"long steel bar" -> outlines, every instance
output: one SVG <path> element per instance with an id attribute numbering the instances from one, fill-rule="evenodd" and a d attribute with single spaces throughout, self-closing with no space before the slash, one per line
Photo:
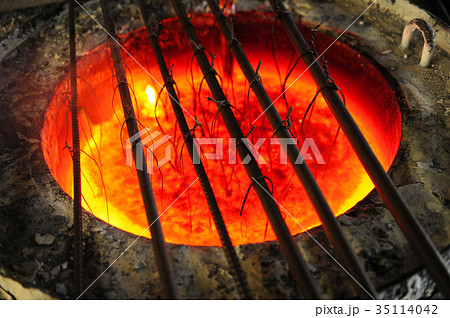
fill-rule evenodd
<path id="1" fill-rule="evenodd" d="M 138 0 L 140 11 L 150 38 L 151 44 L 165 84 L 173 109 L 187 148 L 198 176 L 222 244 L 224 252 L 231 269 L 241 297 L 245 299 L 253 299 L 253 297 L 246 276 L 229 235 L 215 196 L 202 162 L 195 163 L 194 158 L 200 158 L 198 151 L 194 144 L 194 131 L 190 130 L 179 101 L 174 85 L 173 79 L 167 67 L 165 59 L 158 41 L 159 31 L 159 19 L 154 15 L 151 20 L 142 0 Z"/>
<path id="2" fill-rule="evenodd" d="M 292 166 L 297 176 L 303 185 L 306 192 L 309 198 L 317 212 L 324 226 L 325 231 L 328 237 L 346 268 L 352 276 L 359 295 L 364 298 L 376 298 L 376 291 L 362 267 L 354 250 L 342 230 L 307 164 L 303 159 L 299 150 L 287 127 L 283 125 L 283 121 L 263 86 L 262 81 L 256 80 L 258 75 L 254 70 L 234 32 L 227 18 L 224 14 L 216 0 L 207 0 L 221 30 L 226 39 L 235 58 L 241 68 L 258 100 L 263 111 L 280 141 L 284 145 L 283 149 L 287 149 L 287 155 Z"/>
<path id="3" fill-rule="evenodd" d="M 74 229 L 74 261 L 75 283 L 75 288 L 76 296 L 80 295 L 83 290 L 82 274 L 83 252 L 83 235 L 82 222 L 81 191 L 81 177 L 79 127 L 77 109 L 77 72 L 76 49 L 75 18 L 74 10 L 75 6 L 74 0 L 69 0 L 69 13 L 68 17 L 69 23 L 69 36 L 70 58 L 70 75 L 71 95 L 70 104 L 72 121 L 72 148 L 73 170 L 73 180 L 74 198 L 73 207 Z"/>
<path id="4" fill-rule="evenodd" d="M 305 64 L 309 66 L 309 70 L 327 103 L 368 174 L 375 185 L 378 192 L 383 199 L 395 219 L 402 229 L 410 243 L 435 281 L 439 289 L 446 297 L 450 299 L 450 274 L 439 252 L 414 215 L 402 197 L 378 160 L 370 146 L 335 89 L 330 86 L 324 71 L 314 55 L 310 53 L 307 44 L 288 11 L 280 0 L 269 0 L 272 6 L 283 25 L 293 45 L 302 57 Z"/>
<path id="5" fill-rule="evenodd" d="M 165 297 L 169 299 L 177 299 L 178 295 L 171 260 L 168 252 L 166 246 L 153 191 L 147 168 L 146 160 L 143 160 L 143 170 L 136 169 L 148 221 L 152 238 L 153 249 Z M 139 135 L 139 130 L 127 81 L 120 48 L 115 30 L 114 24 L 111 17 L 111 12 L 106 0 L 100 0 L 106 29 L 109 33 L 108 41 L 113 59 L 119 90 L 121 98 L 125 120 L 129 137 Z M 141 143 L 141 139 L 138 137 L 132 145 L 133 158 L 136 162 L 137 157 L 144 158 L 143 147 L 136 147 L 137 144 Z"/>
<path id="6" fill-rule="evenodd" d="M 250 158 L 250 162 L 244 166 L 251 181 L 256 180 L 260 183 L 262 187 L 255 186 L 254 189 L 267 215 L 273 229 L 276 235 L 282 251 L 299 286 L 303 297 L 313 299 L 320 298 L 320 294 L 295 241 L 292 237 L 284 221 L 277 204 L 268 194 L 270 191 L 259 167 L 252 153 L 243 142 L 241 142 L 237 142 L 237 150 L 241 159 Z M 222 106 L 217 105 L 221 116 L 231 136 L 237 140 L 241 141 L 245 138 L 243 133 L 229 105 L 224 107 L 226 101 L 226 97 L 215 75 L 212 71 L 212 67 L 199 41 L 193 26 L 188 18 L 185 9 L 180 0 L 172 0 L 172 3 L 195 56 L 215 100 L 223 102 Z"/>

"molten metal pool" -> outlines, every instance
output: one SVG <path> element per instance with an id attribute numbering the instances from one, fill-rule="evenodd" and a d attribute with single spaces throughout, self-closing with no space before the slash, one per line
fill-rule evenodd
<path id="1" fill-rule="evenodd" d="M 300 146 L 310 137 L 318 151 L 314 151 L 313 147 L 306 147 L 305 157 L 334 213 L 339 215 L 344 213 L 367 195 L 374 187 L 321 96 L 317 98 L 305 115 L 317 89 L 304 64 L 299 63 L 287 78 L 285 98 L 281 96 L 283 84 L 297 57 L 288 41 L 275 29 L 274 40 L 275 60 L 272 54 L 271 32 L 273 17 L 237 15 L 233 19 L 236 34 L 255 68 L 261 59 L 259 74 L 265 87 L 282 117 L 286 116 L 291 105 L 293 110 L 290 116 L 293 132 Z M 134 167 L 126 166 L 126 145 L 127 135 L 109 49 L 106 44 L 81 57 L 79 61 L 79 115 L 80 127 L 83 207 L 95 216 L 116 227 L 134 234 L 150 237 L 147 220 Z M 165 134 L 172 137 L 153 152 L 156 158 L 164 157 L 169 146 L 171 160 L 157 169 L 155 161 L 152 182 L 166 241 L 178 244 L 197 245 L 221 245 L 199 182 L 194 183 L 190 189 L 180 196 L 185 189 L 197 178 L 177 124 L 167 95 L 160 86 L 163 82 L 144 29 L 138 30 L 123 37 L 123 45 L 130 55 L 123 53 L 129 84 L 135 99 L 134 107 L 142 129 L 148 128 L 148 133 L 160 132 L 154 143 Z M 161 38 L 161 43 L 179 91 L 179 97 L 191 128 L 195 122 L 188 114 L 196 116 L 203 127 L 196 127 L 195 137 L 215 137 L 224 139 L 224 154 L 222 160 L 204 160 L 206 169 L 234 245 L 260 242 L 275 239 L 263 210 L 252 189 L 240 214 L 250 182 L 239 159 L 235 165 L 229 160 L 235 153 L 227 140 L 229 136 L 217 112 L 217 106 L 206 98 L 211 95 L 176 20 L 166 20 Z M 244 132 L 248 133 L 255 126 L 248 138 L 253 142 L 267 138 L 258 150 L 266 164 L 260 164 L 264 174 L 272 180 L 274 198 L 290 213 L 283 216 L 293 235 L 321 224 L 291 166 L 281 161 L 283 154 L 278 145 L 268 144 L 273 132 L 261 113 L 259 105 L 238 66 L 234 61 L 211 16 L 201 15 L 193 18 L 203 44 L 210 52 L 223 87 Z M 399 147 L 401 136 L 401 118 L 399 106 L 393 90 L 378 70 L 366 59 L 342 43 L 336 42 L 325 54 L 330 74 L 343 92 L 347 106 L 386 170 L 390 168 Z M 73 195 L 71 150 L 65 146 L 71 144 L 71 123 L 68 99 L 68 77 L 56 87 L 47 111 L 43 137 L 44 155 L 53 175 L 66 193 Z M 315 45 L 320 54 L 333 40 L 319 33 Z M 205 146 L 202 151 L 209 154 L 217 149 L 212 146 Z M 311 33 L 302 26 L 305 35 Z"/>

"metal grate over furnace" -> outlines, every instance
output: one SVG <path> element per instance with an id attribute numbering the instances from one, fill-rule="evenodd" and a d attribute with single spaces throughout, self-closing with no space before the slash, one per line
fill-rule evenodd
<path id="1" fill-rule="evenodd" d="M 445 297 L 450 297 L 450 275 L 439 253 L 407 205 L 386 173 L 347 109 L 339 94 L 339 88 L 330 75 L 319 54 L 315 51 L 313 43 L 305 41 L 293 19 L 294 14 L 286 10 L 281 0 L 270 0 L 272 7 L 295 48 L 303 60 L 341 128 L 392 214 L 417 254 Z M 296 164 L 296 159 L 301 155 L 296 145 L 291 142 L 293 137 L 289 127 L 289 115 L 283 120 L 263 87 L 258 71 L 253 69 L 233 31 L 232 22 L 223 14 L 228 2 L 221 8 L 215 0 L 207 0 L 209 6 L 234 56 L 259 102 L 264 115 L 271 125 L 274 133 L 283 143 L 292 167 L 305 189 L 324 226 L 325 231 L 346 271 L 353 280 L 361 298 L 377 299 L 377 293 L 362 267 L 352 247 L 346 238 L 315 179 L 304 160 Z M 278 202 L 272 197 L 269 185 L 270 179 L 263 175 L 253 154 L 244 142 L 238 142 L 235 147 L 242 159 L 249 157 L 250 161 L 245 167 L 248 176 L 270 222 L 285 258 L 304 298 L 313 299 L 321 298 L 321 293 L 315 283 L 298 247 L 292 237 L 283 219 Z M 244 141 L 245 136 L 233 112 L 233 107 L 223 92 L 213 65 L 209 60 L 192 24 L 184 6 L 180 0 L 172 0 L 173 6 L 212 95 L 214 101 L 230 135 L 238 140 Z M 174 275 L 168 253 L 165 247 L 164 237 L 146 164 L 143 169 L 137 172 L 156 255 L 160 277 L 167 298 L 178 298 Z M 148 12 L 142 0 L 137 0 L 164 81 L 164 85 L 172 103 L 173 109 L 190 155 L 194 159 L 196 148 L 193 141 L 194 127 L 189 129 L 174 87 L 174 82 L 158 43 L 158 30 L 160 22 L 155 14 Z M 206 197 L 228 261 L 242 298 L 252 298 L 251 291 L 229 236 L 205 170 L 201 162 L 193 164 Z M 105 29 L 109 34 L 108 39 L 112 55 L 128 132 L 131 137 L 139 132 L 121 54 L 121 47 L 116 34 L 108 1 L 101 0 Z M 83 294 L 82 271 L 82 254 L 81 207 L 81 192 L 75 192 L 74 219 L 80 221 L 77 225 L 75 257 L 78 295 Z M 71 51 L 72 92 L 71 105 L 72 111 L 76 110 L 76 72 L 75 33 L 70 31 Z M 74 183 L 79 179 L 79 151 L 77 125 L 73 125 L 73 143 L 72 151 L 74 163 Z M 69 0 L 69 16 L 70 30 L 74 30 L 74 8 L 77 0 Z M 143 155 L 143 147 L 135 147 L 140 141 L 139 137 L 133 144 L 133 154 L 137 157 Z M 76 115 L 71 117 L 76 121 Z"/>

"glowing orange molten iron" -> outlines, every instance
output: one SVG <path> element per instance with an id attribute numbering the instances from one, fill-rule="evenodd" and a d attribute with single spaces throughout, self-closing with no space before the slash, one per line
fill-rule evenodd
<path id="1" fill-rule="evenodd" d="M 94 215 L 116 227 L 135 234 L 149 236 L 148 225 L 134 167 L 127 166 L 125 153 L 127 136 L 118 92 L 108 48 L 104 45 L 81 58 L 79 64 L 79 93 L 83 207 Z M 152 182 L 166 240 L 173 243 L 193 245 L 221 245 L 199 182 L 194 183 L 187 192 L 178 196 L 197 178 L 177 124 L 167 94 L 160 93 L 162 80 L 143 30 L 130 35 L 124 45 L 146 70 L 124 53 L 130 87 L 135 97 L 135 110 L 141 126 L 172 136 L 169 140 L 155 150 L 155 158 L 163 158 L 169 145 L 171 160 L 158 169 L 155 164 Z M 224 159 L 203 161 L 234 245 L 275 239 L 262 207 L 252 190 L 240 216 L 240 210 L 250 182 L 238 157 L 237 164 L 229 164 L 230 149 L 229 136 L 219 116 L 213 121 L 218 107 L 206 98 L 211 95 L 200 71 L 195 64 L 191 64 L 192 55 L 186 43 L 178 43 L 168 32 L 162 34 L 166 57 L 173 68 L 174 79 L 179 90 L 181 104 L 191 114 L 196 116 L 203 126 L 196 129 L 196 137 L 207 137 L 211 135 L 224 138 Z M 338 126 L 322 97 L 318 98 L 302 124 L 305 111 L 316 92 L 316 87 L 307 72 L 294 82 L 306 67 L 299 64 L 289 78 L 287 86 L 293 84 L 286 93 L 287 102 L 294 107 L 291 117 L 293 131 L 302 146 L 305 136 L 313 139 L 326 164 L 319 164 L 310 150 L 311 159 L 307 161 L 336 216 L 344 213 L 367 195 L 374 187 L 342 132 L 336 135 Z M 399 147 L 401 132 L 401 118 L 398 104 L 390 87 L 379 73 L 369 62 L 347 47 L 337 43 L 328 51 L 327 56 L 339 56 L 340 61 L 329 59 L 328 63 L 332 76 L 344 92 L 347 105 L 384 167 L 389 168 Z M 259 150 L 267 164 L 260 164 L 264 174 L 274 183 L 274 197 L 291 213 L 284 218 L 293 235 L 321 224 L 290 164 L 280 163 L 281 150 L 278 145 L 268 146 L 273 133 L 263 115 L 255 122 L 256 128 L 249 136 L 253 143 L 262 137 L 267 139 Z M 43 132 L 43 144 L 46 160 L 54 176 L 65 192 L 71 195 L 73 191 L 71 156 L 65 144 L 71 145 L 70 122 L 66 92 L 68 87 L 66 79 L 58 85 L 48 110 L 46 123 Z M 217 54 L 214 64 L 221 77 L 223 88 L 230 101 L 240 111 L 234 111 L 245 134 L 250 130 L 253 122 L 261 113 L 259 105 L 252 92 L 248 95 L 248 85 L 239 68 L 230 58 L 219 39 L 219 35 L 203 39 L 204 45 Z M 283 98 L 277 99 L 281 92 L 280 80 L 270 49 L 261 48 L 258 41 L 243 42 L 244 47 L 254 66 L 263 61 L 259 72 L 265 87 L 283 118 L 288 108 Z M 283 79 L 295 60 L 288 43 L 275 53 Z M 171 34 L 181 34 L 176 23 L 168 21 Z M 205 146 L 203 152 L 214 152 L 215 147 Z M 186 112 L 186 117 L 191 127 L 195 123 Z M 234 22 L 238 31 L 239 19 Z"/>

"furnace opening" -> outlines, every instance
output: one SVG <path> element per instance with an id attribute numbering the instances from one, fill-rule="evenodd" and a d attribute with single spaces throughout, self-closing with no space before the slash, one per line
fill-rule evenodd
<path id="1" fill-rule="evenodd" d="M 307 138 L 312 138 L 325 163 L 321 164 L 310 149 L 311 160 L 306 160 L 336 216 L 342 214 L 366 196 L 374 187 L 320 94 L 311 105 L 317 89 L 303 62 L 294 66 L 297 56 L 287 38 L 277 26 L 273 35 L 273 53 L 271 40 L 273 16 L 235 15 L 233 19 L 235 32 L 255 69 L 261 61 L 258 71 L 264 85 L 281 116 L 285 117 L 292 106 L 290 117 L 293 133 L 301 146 Z M 116 227 L 134 234 L 150 237 L 147 220 L 134 167 L 127 166 L 126 153 L 127 135 L 109 47 L 105 43 L 79 59 L 78 74 L 83 207 L 95 216 Z M 218 246 L 220 242 L 199 182 L 194 183 L 184 194 L 185 189 L 197 178 L 176 122 L 167 93 L 161 90 L 162 79 L 144 29 L 122 36 L 122 45 L 131 55 L 123 54 L 129 83 L 134 98 L 134 106 L 141 129 L 161 133 L 148 143 L 149 147 L 166 134 L 171 137 L 153 152 L 161 160 L 170 148 L 170 160 L 158 169 L 155 161 L 152 182 L 166 241 L 178 244 Z M 179 91 L 179 97 L 191 128 L 195 122 L 187 113 L 197 117 L 202 126 L 195 129 L 196 137 L 216 137 L 225 139 L 223 160 L 204 160 L 205 165 L 233 244 L 256 243 L 276 238 L 252 189 L 242 207 L 250 182 L 237 156 L 237 164 L 230 163 L 230 150 L 226 128 L 217 113 L 217 106 L 206 98 L 211 96 L 177 20 L 165 20 L 160 42 Z M 258 150 L 267 164 L 261 164 L 262 172 L 272 180 L 274 197 L 289 213 L 284 216 L 291 233 L 296 234 L 321 224 L 291 166 L 282 162 L 279 146 L 269 144 L 273 131 L 261 115 L 261 109 L 211 16 L 198 14 L 192 19 L 203 45 L 209 52 L 225 92 L 245 133 L 251 132 L 249 138 L 254 144 L 261 138 L 267 139 Z M 324 55 L 330 74 L 344 94 L 347 106 L 385 169 L 389 169 L 399 148 L 401 136 L 401 119 L 400 108 L 393 90 L 383 76 L 369 61 L 341 42 L 335 42 Z M 73 195 L 71 150 L 66 146 L 72 144 L 68 78 L 64 78 L 57 86 L 48 107 L 42 141 L 46 161 L 56 180 L 67 194 Z M 318 32 L 315 45 L 319 54 L 330 45 L 334 39 Z M 301 25 L 301 31 L 308 38 L 312 31 Z M 212 147 L 204 146 L 205 153 L 215 151 Z M 283 96 L 283 87 L 288 88 Z"/>

